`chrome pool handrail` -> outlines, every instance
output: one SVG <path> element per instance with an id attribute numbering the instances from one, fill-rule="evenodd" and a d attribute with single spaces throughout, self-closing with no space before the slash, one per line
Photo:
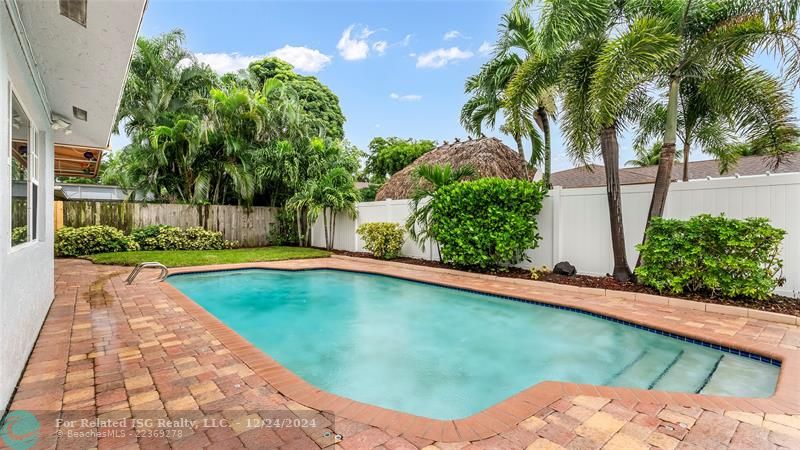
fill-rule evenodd
<path id="1" fill-rule="evenodd" d="M 167 277 L 169 272 L 167 267 L 161 263 L 157 262 L 141 262 L 143 263 L 138 263 L 128 276 L 126 279 L 126 284 L 131 285 L 143 268 L 160 268 L 161 272 L 159 276 L 159 281 L 163 281 Z"/>

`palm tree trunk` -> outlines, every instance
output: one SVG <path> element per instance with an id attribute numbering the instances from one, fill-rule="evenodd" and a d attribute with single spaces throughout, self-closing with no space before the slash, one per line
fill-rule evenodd
<path id="1" fill-rule="evenodd" d="M 689 181 L 689 162 L 690 144 L 691 146 L 690 138 L 687 133 L 687 135 L 684 140 L 683 147 L 683 179 L 684 183 Z"/>
<path id="2" fill-rule="evenodd" d="M 322 212 L 323 214 L 323 224 L 325 239 L 325 245 L 327 249 L 329 245 L 328 227 L 327 212 L 327 208 L 323 208 Z"/>
<path id="3" fill-rule="evenodd" d="M 305 214 L 301 216 L 304 233 L 304 237 L 305 247 L 311 247 L 311 225 L 308 220 L 307 209 Z"/>
<path id="4" fill-rule="evenodd" d="M 546 110 L 543 107 L 538 108 L 538 112 L 541 122 L 541 126 L 544 138 L 544 169 L 543 180 L 545 187 L 550 188 L 551 162 L 551 138 L 549 120 Z"/>
<path id="5" fill-rule="evenodd" d="M 631 277 L 631 272 L 627 262 L 621 200 L 621 192 L 619 178 L 619 150 L 616 124 L 602 129 L 600 139 L 601 151 L 604 164 L 611 231 L 612 246 L 614 262 L 613 277 L 620 282 L 628 282 Z"/>
<path id="6" fill-rule="evenodd" d="M 336 221 L 336 211 L 332 209 L 331 218 L 331 242 L 329 250 L 333 250 L 335 241 Z"/>
<path id="7" fill-rule="evenodd" d="M 523 161 L 525 157 L 524 154 L 524 148 L 522 138 L 520 134 L 519 134 L 514 133 L 513 137 L 516 143 L 517 149 L 519 154 L 523 159 Z"/>
<path id="8" fill-rule="evenodd" d="M 304 233 L 303 229 L 301 225 L 301 208 L 298 208 L 296 211 L 297 234 L 298 240 L 298 246 L 303 247 L 305 246 Z"/>
<path id="9" fill-rule="evenodd" d="M 665 133 L 655 182 L 649 210 L 645 227 L 644 237 L 653 217 L 662 217 L 672 177 L 672 168 L 675 157 L 677 134 L 678 98 L 680 87 L 680 76 L 673 75 L 670 82 Z M 641 263 L 641 256 L 639 256 L 636 266 L 638 267 Z"/>

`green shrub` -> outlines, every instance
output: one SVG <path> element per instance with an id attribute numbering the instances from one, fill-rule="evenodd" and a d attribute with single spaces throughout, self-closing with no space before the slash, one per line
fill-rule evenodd
<path id="1" fill-rule="evenodd" d="M 516 179 L 484 178 L 477 180 L 446 185 L 437 190 L 433 196 L 431 234 L 438 242 L 442 260 L 461 266 L 488 268 L 495 268 L 505 264 L 514 264 L 524 259 L 526 249 L 537 247 L 539 239 L 536 218 L 541 209 L 546 190 L 542 184 Z"/>
<path id="2" fill-rule="evenodd" d="M 118 229 L 108 226 L 99 225 L 76 228 L 64 227 L 55 232 L 55 251 L 57 256 L 79 256 L 100 253 L 130 251 L 139 250 L 138 243 Z"/>
<path id="3" fill-rule="evenodd" d="M 224 240 L 221 232 L 208 231 L 201 227 L 192 227 L 184 229 L 176 227 L 163 225 L 152 225 L 133 230 L 131 236 L 138 244 L 142 250 L 217 250 L 236 247 L 237 243 Z"/>
<path id="4" fill-rule="evenodd" d="M 27 242 L 28 238 L 28 233 L 27 226 L 17 227 L 13 228 L 11 236 L 12 246 Z"/>
<path id="5" fill-rule="evenodd" d="M 404 242 L 404 229 L 400 224 L 387 222 L 364 223 L 358 227 L 357 232 L 365 242 L 365 248 L 370 251 L 377 257 L 385 259 L 391 259 L 396 258 L 399 254 Z"/>
<path id="6" fill-rule="evenodd" d="M 141 250 L 145 251 L 154 250 L 161 250 L 158 246 L 158 238 L 164 228 L 170 228 L 165 225 L 151 225 L 135 229 L 130 233 L 130 237 L 134 239 L 138 244 Z"/>
<path id="7" fill-rule="evenodd" d="M 298 238 L 296 218 L 294 212 L 287 208 L 283 208 L 278 210 L 275 221 L 270 228 L 267 239 L 269 244 L 279 246 L 294 245 L 298 245 Z"/>
<path id="8" fill-rule="evenodd" d="M 687 220 L 654 218 L 648 230 L 645 243 L 637 247 L 642 256 L 642 265 L 635 271 L 640 282 L 661 291 L 677 293 L 702 291 L 710 294 L 731 297 L 768 298 L 777 286 L 782 285 L 785 280 L 780 276 L 783 263 L 779 256 L 780 246 L 786 231 L 771 226 L 766 218 L 732 219 L 721 216 L 700 215 Z"/>

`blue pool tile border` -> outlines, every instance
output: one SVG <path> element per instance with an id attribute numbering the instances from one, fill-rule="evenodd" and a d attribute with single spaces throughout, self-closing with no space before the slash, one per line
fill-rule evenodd
<path id="1" fill-rule="evenodd" d="M 256 270 L 286 272 L 317 271 L 334 271 L 345 272 L 399 279 L 406 281 L 456 290 L 499 299 L 525 303 L 583 314 L 624 325 L 681 341 L 698 345 L 731 354 L 770 364 L 777 367 L 781 367 L 781 361 L 776 359 L 726 346 L 719 345 L 646 326 L 641 325 L 628 321 L 574 307 L 554 304 L 512 296 L 482 292 L 473 289 L 458 287 L 432 282 L 391 275 L 347 269 L 318 267 L 308 268 L 289 269 L 258 267 L 250 268 L 216 269 L 210 270 L 190 271 L 167 275 L 166 279 L 183 275 L 210 273 L 235 272 L 250 270 Z"/>

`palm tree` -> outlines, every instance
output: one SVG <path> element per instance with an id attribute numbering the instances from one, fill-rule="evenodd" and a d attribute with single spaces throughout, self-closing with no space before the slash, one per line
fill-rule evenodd
<path id="1" fill-rule="evenodd" d="M 752 94 L 765 87 L 764 83 L 757 87 L 759 77 L 763 83 L 764 78 L 746 64 L 757 51 L 768 51 L 781 57 L 786 75 L 792 77 L 800 75 L 800 39 L 795 31 L 800 3 L 796 0 L 746 0 L 721 2 L 684 0 L 679 2 L 655 2 L 639 0 L 626 3 L 627 14 L 632 16 L 643 15 L 658 17 L 668 27 L 663 31 L 675 37 L 674 49 L 679 56 L 664 67 L 661 74 L 668 91 L 662 151 L 647 220 L 648 227 L 651 218 L 662 216 L 670 184 L 678 132 L 678 128 L 682 99 L 684 112 L 684 144 L 698 138 L 697 131 L 705 118 L 709 120 L 712 127 L 715 117 L 703 117 L 706 107 L 713 113 L 716 105 L 703 106 L 703 100 L 727 100 L 720 112 L 731 113 L 737 120 L 736 129 L 746 122 L 747 101 L 754 100 L 762 104 L 757 98 L 741 98 L 737 89 L 743 86 Z M 778 136 L 771 123 L 761 121 L 760 124 L 749 124 L 774 137 Z M 774 140 L 770 143 L 778 159 L 783 151 L 780 143 Z M 702 98 L 691 98 L 692 93 L 703 88 Z M 728 98 L 717 98 L 715 91 L 726 94 Z M 700 106 L 700 114 L 691 111 L 694 106 Z M 719 81 L 714 88 L 708 85 L 711 81 Z M 686 139 L 688 130 L 695 132 Z"/>
<path id="2" fill-rule="evenodd" d="M 465 179 L 475 177 L 478 173 L 472 165 L 467 164 L 454 169 L 450 164 L 439 165 L 421 164 L 411 173 L 415 184 L 411 199 L 410 212 L 405 225 L 410 237 L 418 244 L 423 252 L 428 240 L 436 238 L 430 234 L 432 206 L 432 198 L 437 190 L 441 187 L 461 181 Z"/>
<path id="3" fill-rule="evenodd" d="M 207 66 L 198 63 L 193 54 L 181 46 L 186 38 L 182 30 L 174 30 L 153 38 L 139 38 L 130 64 L 129 73 L 120 103 L 117 120 L 114 131 L 118 132 L 120 123 L 124 124 L 126 133 L 134 142 L 148 139 L 152 128 L 158 125 L 168 114 L 193 110 L 193 97 L 205 95 L 217 82 L 215 73 Z"/>
<path id="4" fill-rule="evenodd" d="M 228 183 L 232 187 L 237 198 L 246 205 L 251 205 L 257 189 L 258 178 L 254 160 L 259 149 L 285 139 L 302 139 L 302 114 L 299 110 L 299 106 L 291 97 L 282 94 L 282 83 L 276 80 L 269 80 L 259 92 L 235 85 L 228 85 L 218 89 L 212 89 L 207 100 L 203 103 L 208 114 L 203 125 L 203 135 L 207 144 L 217 143 L 218 152 L 211 161 L 218 166 L 214 172 L 216 176 L 214 191 L 217 201 L 224 200 Z"/>
<path id="5" fill-rule="evenodd" d="M 465 84 L 465 92 L 472 95 L 462 108 L 461 117 L 462 124 L 468 132 L 478 135 L 482 134 L 482 125 L 495 126 L 497 113 L 503 112 L 505 123 L 500 127 L 500 131 L 513 137 L 520 155 L 524 158 L 523 137 L 530 138 L 532 145 L 531 157 L 529 161 L 531 165 L 544 164 L 544 182 L 549 185 L 551 158 L 551 140 L 550 121 L 555 118 L 556 106 L 556 94 L 553 82 L 537 90 L 528 89 L 514 97 L 509 97 L 506 92 L 509 83 L 525 59 L 532 58 L 541 52 L 539 38 L 532 22 L 526 13 L 517 7 L 502 16 L 498 41 L 495 46 L 495 53 L 492 59 L 483 65 L 479 73 L 468 78 Z"/>
<path id="6" fill-rule="evenodd" d="M 344 213 L 354 219 L 357 214 L 356 204 L 360 201 L 361 195 L 355 187 L 355 180 L 351 173 L 340 167 L 335 167 L 328 172 L 319 180 L 317 193 L 321 196 L 318 201 L 322 209 L 323 223 L 325 230 L 326 248 L 332 251 L 335 241 L 336 219 L 337 213 Z"/>
<path id="7" fill-rule="evenodd" d="M 495 127 L 498 114 L 503 113 L 504 117 L 504 124 L 500 127 L 500 131 L 511 136 L 514 140 L 520 157 L 525 158 L 524 151 L 523 137 L 531 135 L 534 131 L 532 120 L 518 109 L 513 109 L 515 105 L 509 105 L 503 97 L 505 86 L 521 62 L 520 56 L 515 55 L 509 55 L 505 57 L 496 57 L 484 64 L 478 74 L 468 77 L 465 83 L 465 92 L 471 95 L 461 110 L 461 122 L 467 132 L 477 135 L 482 135 L 484 123 L 490 128 Z"/>
<path id="8" fill-rule="evenodd" d="M 778 157 L 796 140 L 798 133 L 792 117 L 792 97 L 777 78 L 761 70 L 751 67 L 737 67 L 724 71 L 709 72 L 707 78 L 685 78 L 680 86 L 677 123 L 678 138 L 682 143 L 682 150 L 676 150 L 676 160 L 683 159 L 683 181 L 688 181 L 689 154 L 693 146 L 697 145 L 720 161 L 723 168 L 734 162 L 740 156 L 738 143 L 742 140 L 757 144 L 751 148 L 751 154 L 772 154 Z M 667 111 L 666 105 L 658 103 L 644 113 L 639 125 L 635 145 L 646 145 L 655 140 L 663 142 Z M 653 164 L 659 164 L 658 158 Z"/>
<path id="9" fill-rule="evenodd" d="M 654 166 L 659 163 L 661 147 L 661 143 L 654 143 L 647 147 L 644 144 L 634 143 L 634 150 L 635 158 L 626 162 L 624 165 L 634 167 L 643 167 Z M 680 158 L 682 152 L 678 152 L 676 155 L 676 160 Z"/>
<path id="10" fill-rule="evenodd" d="M 344 167 L 334 167 L 317 179 L 308 180 L 287 202 L 287 207 L 296 212 L 299 242 L 309 245 L 310 229 L 322 213 L 326 247 L 330 251 L 335 243 L 336 213 L 345 213 L 354 218 L 357 212 L 356 205 L 360 200 L 360 195 L 355 186 L 353 177 Z M 306 224 L 304 228 L 299 216 L 305 214 Z"/>
<path id="11" fill-rule="evenodd" d="M 562 125 L 572 158 L 585 163 L 599 151 L 604 164 L 614 260 L 613 276 L 620 281 L 628 281 L 631 275 L 626 256 L 619 178 L 619 154 L 618 133 L 624 125 L 632 123 L 649 103 L 645 85 L 663 67 L 675 59 L 675 38 L 664 31 L 667 24 L 655 17 L 643 16 L 633 19 L 622 35 L 618 31 L 618 25 L 624 17 L 615 3 L 602 0 L 589 0 L 578 2 L 571 0 L 546 0 L 542 9 L 542 43 L 550 51 L 538 57 L 527 60 L 508 88 L 514 94 L 528 89 L 528 84 L 536 84 L 540 74 L 549 75 L 561 68 L 560 90 L 563 94 L 563 110 Z"/>

